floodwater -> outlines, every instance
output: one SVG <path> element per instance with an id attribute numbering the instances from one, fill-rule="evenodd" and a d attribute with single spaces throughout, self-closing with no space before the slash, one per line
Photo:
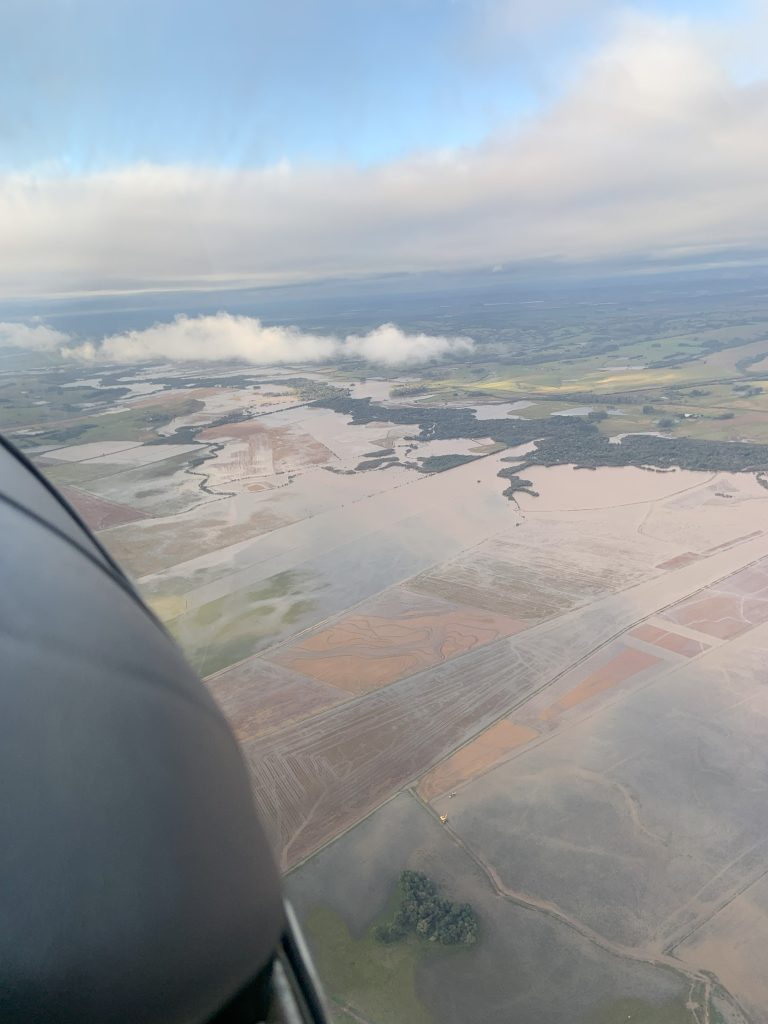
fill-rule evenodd
<path id="1" fill-rule="evenodd" d="M 656 472 L 634 467 L 604 467 L 593 470 L 575 468 L 571 465 L 548 467 L 529 467 L 524 474 L 541 497 L 535 498 L 521 492 L 516 497 L 521 507 L 534 512 L 581 510 L 617 507 L 658 500 L 703 484 L 711 480 L 715 474 L 677 469 L 671 472 Z"/>
<path id="2" fill-rule="evenodd" d="M 130 378 L 119 378 L 118 387 L 129 389 L 129 396 L 124 396 L 124 400 L 130 398 L 147 396 L 165 390 L 165 385 L 148 382 L 135 382 Z"/>
<path id="3" fill-rule="evenodd" d="M 609 439 L 609 443 L 616 444 L 620 444 L 625 437 L 642 436 L 651 436 L 669 439 L 669 435 L 666 435 L 659 432 L 651 431 L 638 431 L 636 432 L 628 432 L 610 436 Z"/>
<path id="4" fill-rule="evenodd" d="M 645 365 L 637 364 L 633 365 L 628 364 L 624 365 L 620 365 L 599 367 L 597 372 L 616 372 L 638 370 L 644 369 Z"/>
<path id="5" fill-rule="evenodd" d="M 78 462 L 106 456 L 112 456 L 140 447 L 142 443 L 135 441 L 107 441 L 105 442 L 95 442 L 44 449 L 47 454 L 58 461 Z"/>
<path id="6" fill-rule="evenodd" d="M 520 419 L 521 417 L 513 414 L 513 410 L 527 407 L 533 404 L 529 402 L 517 402 L 513 403 L 491 403 L 470 407 L 474 412 L 476 420 L 483 420 L 509 418 Z"/>
<path id="7" fill-rule="evenodd" d="M 756 775 L 739 769 L 741 750 L 766 749 L 760 716 L 768 633 L 753 571 L 729 581 L 728 601 L 748 604 L 742 620 L 763 639 L 752 666 L 722 631 L 696 639 L 707 623 L 690 596 L 768 553 L 765 519 L 768 495 L 752 475 L 614 468 L 530 467 L 522 471 L 539 495 L 506 500 L 498 473 L 535 447 L 535 442 L 491 454 L 443 473 L 427 475 L 405 466 L 356 472 L 357 464 L 388 447 L 405 463 L 430 455 L 478 454 L 487 438 L 415 441 L 419 426 L 381 422 L 353 425 L 345 414 L 303 405 L 277 385 L 258 386 L 195 388 L 205 410 L 174 422 L 204 423 L 228 413 L 249 412 L 259 419 L 220 426 L 191 445 L 143 445 L 135 441 L 87 443 L 50 450 L 50 462 L 104 464 L 105 475 L 82 473 L 95 515 L 139 510 L 136 521 L 104 520 L 102 538 L 135 567 L 143 592 L 176 619 L 174 628 L 208 671 L 279 644 L 310 628 L 336 640 L 349 661 L 345 678 L 325 658 L 296 661 L 282 670 L 298 690 L 328 682 L 340 692 L 304 705 L 307 718 L 272 734 L 270 772 L 291 782 L 275 789 L 283 822 L 306 813 L 286 857 L 352 823 L 404 785 L 422 776 L 422 794 L 452 792 L 448 830 L 427 819 L 442 842 L 454 827 L 510 888 L 523 883 L 532 900 L 553 900 L 586 925 L 627 942 L 641 941 L 670 903 L 667 864 L 688 859 L 684 797 L 670 809 L 658 764 L 678 787 L 702 775 L 693 822 L 737 854 L 758 837 L 760 792 L 739 783 Z M 762 908 L 735 905 L 683 946 L 680 959 L 714 971 L 762 1008 L 766 999 L 758 942 L 768 932 Z M 758 939 L 753 960 L 739 973 L 722 956 L 742 934 L 745 920 Z M 474 408 L 478 420 L 501 419 L 534 402 L 483 402 Z M 403 603 L 402 622 L 363 602 L 389 591 L 395 587 Z M 372 379 L 352 386 L 353 395 L 385 402 L 393 380 Z M 450 615 L 414 615 L 426 593 L 454 603 Z M 669 820 L 670 851 L 648 831 L 636 837 L 636 821 L 652 823 Z M 482 733 L 526 687 L 538 695 Z M 614 836 L 630 851 L 648 848 L 655 860 L 613 855 Z M 630 701 L 636 682 L 646 689 L 624 715 L 616 697 Z M 640 814 L 612 777 L 644 799 Z M 500 831 L 498 824 L 526 816 L 530 827 Z M 492 625 L 495 633 L 471 650 L 467 642 Z M 391 669 L 381 654 L 391 643 L 400 662 Z M 393 864 L 405 864 L 415 841 L 410 837 Z M 595 881 L 592 841 L 606 870 Z M 501 618 L 526 624 L 512 639 Z M 569 842 L 563 858 L 545 830 Z M 271 678 L 266 661 L 253 669 L 253 679 Z M 222 661 L 211 662 L 206 646 L 215 639 Z M 255 591 L 264 592 L 255 615 L 247 619 Z M 601 780 L 602 755 L 611 774 L 611 788 Z M 587 713 L 597 721 L 570 735 Z M 611 700 L 611 711 L 600 719 L 598 702 Z M 457 883 L 472 875 L 462 866 L 454 872 Z M 592 407 L 576 407 L 565 414 L 586 416 Z M 677 619 L 663 611 L 682 601 Z M 743 818 L 727 817 L 743 800 Z M 387 683 L 370 699 L 361 691 Z M 689 727 L 696 746 L 680 742 Z M 698 894 L 706 873 L 688 886 Z M 373 653 L 357 653 L 361 636 Z M 208 443 L 207 460 L 191 464 Z M 345 612 L 347 625 L 326 621 Z M 166 470 L 154 462 L 176 455 Z M 332 774 L 318 780 L 316 764 Z"/>
<path id="8" fill-rule="evenodd" d="M 101 377 L 93 377 L 91 378 L 84 378 L 60 385 L 63 388 L 77 388 L 84 387 L 101 388 Z"/>
<path id="9" fill-rule="evenodd" d="M 454 454 L 465 455 L 478 455 L 478 448 L 494 443 L 490 438 L 458 438 L 456 439 L 439 439 L 422 442 L 412 442 L 416 447 L 407 457 L 411 459 L 419 459 L 429 457 Z"/>
<path id="10" fill-rule="evenodd" d="M 500 493 L 506 483 L 496 476 L 501 465 L 498 456 L 490 456 L 445 473 L 427 475 L 411 470 L 376 471 L 348 476 L 330 474 L 320 469 L 302 475 L 290 487 L 262 495 L 243 495 L 226 503 L 231 514 L 239 517 L 236 504 L 244 502 L 249 511 L 257 506 L 282 512 L 290 520 L 285 526 L 177 564 L 173 570 L 144 578 L 143 583 L 152 593 L 167 575 L 175 577 L 174 587 L 185 593 L 189 607 L 194 607 L 287 570 L 312 571 L 320 577 L 324 615 L 342 608 L 458 552 L 513 524 L 517 518 L 514 506 Z M 197 521 L 205 530 L 210 512 L 201 508 L 186 519 L 188 527 Z M 196 573 L 210 580 L 198 587 L 191 583 Z M 366 571 L 361 575 L 358 565 L 365 564 Z"/>
<path id="11" fill-rule="evenodd" d="M 281 395 L 261 389 L 260 385 L 252 385 L 250 387 L 232 388 L 197 389 L 191 397 L 203 402 L 204 408 L 198 412 L 176 417 L 157 431 L 160 436 L 169 436 L 182 427 L 207 425 L 218 415 L 237 414 L 264 415 L 279 410 L 295 406 L 299 400 L 295 392 L 287 387 L 285 395 Z M 169 394 L 177 395 L 184 392 L 175 391 Z"/>
<path id="12" fill-rule="evenodd" d="M 537 449 L 537 441 L 531 441 L 507 449 L 502 453 L 503 454 L 505 462 L 508 457 L 522 457 Z"/>
<path id="13" fill-rule="evenodd" d="M 195 452 L 199 450 L 197 445 L 178 445 L 174 444 L 156 445 L 143 445 L 138 442 L 93 442 L 56 449 L 46 449 L 46 457 L 59 461 L 85 463 L 103 465 L 124 464 L 128 466 L 140 466 L 162 461 L 174 456 Z"/>
<path id="14" fill-rule="evenodd" d="M 362 399 L 369 398 L 375 402 L 385 402 L 389 400 L 391 388 L 398 382 L 391 380 L 368 379 L 354 384 L 350 386 L 351 397 L 354 399 Z"/>

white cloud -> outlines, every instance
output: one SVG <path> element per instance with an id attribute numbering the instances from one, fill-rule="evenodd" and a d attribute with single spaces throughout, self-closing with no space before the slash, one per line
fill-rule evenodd
<path id="1" fill-rule="evenodd" d="M 764 80 L 743 85 L 730 78 L 714 40 L 681 21 L 627 15 L 609 44 L 596 54 L 567 94 L 540 114 L 474 148 L 426 153 L 375 167 L 281 165 L 259 170 L 219 170 L 141 165 L 87 177 L 21 174 L 0 176 L 0 290 L 16 296 L 92 290 L 215 288 L 402 271 L 507 265 L 526 260 L 591 260 L 767 249 L 768 86 Z"/>
<path id="2" fill-rule="evenodd" d="M 142 330 L 135 330 L 106 337 L 98 345 L 91 342 L 62 351 L 72 357 L 130 363 L 155 359 L 211 361 L 237 359 L 263 365 L 285 362 L 311 362 L 328 360 L 338 352 L 338 339 L 304 334 L 294 327 L 266 327 L 256 318 L 219 313 L 215 315 L 192 318 L 181 315 L 169 323 L 160 323 Z"/>
<path id="3" fill-rule="evenodd" d="M 54 350 L 69 340 L 67 335 L 41 323 L 31 326 L 23 323 L 7 322 L 0 322 L 0 348 L 13 347 L 40 350 Z"/>
<path id="4" fill-rule="evenodd" d="M 474 8 L 475 20 L 471 33 L 471 41 L 496 51 L 509 40 L 530 40 L 548 29 L 568 24 L 577 19 L 583 23 L 591 16 L 618 7 L 617 0 L 539 0 L 535 5 L 525 0 L 467 0 Z"/>
<path id="5" fill-rule="evenodd" d="M 221 313 L 191 318 L 181 315 L 170 322 L 107 337 L 99 343 L 87 342 L 80 345 L 60 348 L 62 355 L 74 359 L 128 363 L 160 359 L 175 361 L 207 361 L 240 360 L 257 365 L 320 362 L 350 358 L 362 359 L 369 363 L 390 366 L 421 365 L 447 357 L 468 354 L 474 343 L 470 338 L 408 334 L 393 324 L 384 324 L 363 336 L 351 335 L 345 338 L 307 334 L 294 327 L 266 327 L 258 319 Z"/>
<path id="6" fill-rule="evenodd" d="M 460 336 L 452 337 L 432 336 L 421 333 L 413 335 L 407 334 L 391 323 L 382 325 L 363 336 L 349 335 L 342 344 L 342 350 L 346 355 L 359 357 L 370 363 L 392 366 L 423 364 L 450 356 L 465 355 L 470 353 L 474 345 L 471 338 Z"/>

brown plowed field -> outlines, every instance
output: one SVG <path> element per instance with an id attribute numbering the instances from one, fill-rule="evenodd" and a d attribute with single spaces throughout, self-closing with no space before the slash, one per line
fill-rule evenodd
<path id="1" fill-rule="evenodd" d="M 260 466 L 263 460 L 263 449 L 271 449 L 275 473 L 285 472 L 298 466 L 318 465 L 336 460 L 334 454 L 324 445 L 309 434 L 287 427 L 267 428 L 251 421 L 227 424 L 205 430 L 199 436 L 201 440 L 218 440 L 229 438 L 245 441 L 252 456 L 254 468 Z"/>
<path id="2" fill-rule="evenodd" d="M 63 495 L 93 532 L 147 518 L 146 513 L 132 507 L 105 499 L 71 486 L 65 486 L 60 488 Z"/>
<path id="3" fill-rule="evenodd" d="M 597 670 L 543 711 L 539 717 L 544 721 L 548 721 L 592 698 L 607 689 L 612 688 L 661 660 L 648 653 L 632 648 L 625 649 Z"/>
<path id="4" fill-rule="evenodd" d="M 300 643 L 276 653 L 270 660 L 313 678 L 353 693 L 365 693 L 468 652 L 475 648 L 522 631 L 528 625 L 525 621 L 476 609 L 434 602 L 424 608 L 419 607 L 417 598 L 413 597 L 414 605 L 408 612 L 389 615 L 350 615 Z"/>
<path id="5" fill-rule="evenodd" d="M 740 635 L 757 625 L 768 621 L 768 559 L 762 559 L 759 563 L 744 568 L 665 612 L 663 618 L 720 639 L 729 639 Z"/>
<path id="6" fill-rule="evenodd" d="M 495 766 L 510 751 L 531 741 L 539 735 L 537 731 L 529 727 L 517 724 L 508 719 L 502 719 L 426 774 L 419 783 L 418 792 L 425 801 L 431 801 Z"/>
<path id="7" fill-rule="evenodd" d="M 730 639 L 747 631 L 755 625 L 768 621 L 768 600 L 742 597 L 713 590 L 704 592 L 695 598 L 665 612 L 663 618 L 720 639 Z"/>
<path id="8" fill-rule="evenodd" d="M 206 685 L 224 712 L 240 741 L 244 741 L 319 712 L 345 699 L 339 691 L 270 664 L 259 657 L 253 657 L 223 670 L 207 678 Z"/>
<path id="9" fill-rule="evenodd" d="M 648 623 L 644 623 L 631 631 L 629 635 L 636 638 L 686 657 L 693 657 L 708 649 L 709 645 L 691 638 L 683 636 L 677 633 L 661 629 Z"/>

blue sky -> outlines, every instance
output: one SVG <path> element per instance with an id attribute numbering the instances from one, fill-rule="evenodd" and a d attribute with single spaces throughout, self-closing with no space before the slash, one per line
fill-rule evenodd
<path id="1" fill-rule="evenodd" d="M 350 161 L 363 166 L 418 151 L 477 144 L 494 131 L 534 112 L 564 90 L 580 65 L 607 36 L 626 5 L 594 0 L 279 0 L 5 0 L 0 11 L 0 169 L 58 168 L 78 172 L 136 163 L 258 166 L 286 159 L 296 163 Z M 634 5 L 636 11 L 691 19 L 703 25 L 737 25 L 748 8 L 712 0 L 662 0 Z"/>
<path id="2" fill-rule="evenodd" d="M 561 262 L 749 259 L 768 250 L 768 0 L 348 0 L 4 0 L 0 5 L 0 298 L 240 288 L 373 275 L 462 270 Z"/>

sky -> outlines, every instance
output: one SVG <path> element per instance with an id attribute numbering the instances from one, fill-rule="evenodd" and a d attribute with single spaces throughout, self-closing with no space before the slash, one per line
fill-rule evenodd
<path id="1" fill-rule="evenodd" d="M 763 257 L 768 247 L 768 61 L 763 43 L 768 27 L 768 0 L 662 0 L 622 4 L 599 0 L 257 0 L 5 0 L 0 7 L 0 298 L 222 289 L 391 273 L 504 267 L 535 262 Z"/>

